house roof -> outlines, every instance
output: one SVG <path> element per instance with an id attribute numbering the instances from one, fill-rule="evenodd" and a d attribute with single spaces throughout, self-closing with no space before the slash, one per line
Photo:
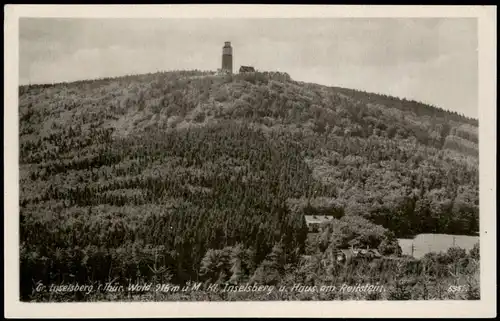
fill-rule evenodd
<path id="1" fill-rule="evenodd" d="M 373 255 L 377 257 L 381 257 L 382 256 L 378 250 L 374 249 L 368 249 L 352 248 L 354 249 L 348 248 L 350 249 L 338 249 L 335 253 L 336 256 L 340 253 L 342 253 L 347 256 L 355 256 L 362 255 L 360 256 L 367 255 Z"/>
<path id="2" fill-rule="evenodd" d="M 325 222 L 331 221 L 334 217 L 333 216 L 329 216 L 311 215 L 305 215 L 305 219 L 307 224 L 312 224 L 316 223 L 319 224 Z"/>
<path id="3" fill-rule="evenodd" d="M 255 70 L 254 67 L 250 66 L 241 66 L 240 69 L 240 71 L 253 71 Z"/>

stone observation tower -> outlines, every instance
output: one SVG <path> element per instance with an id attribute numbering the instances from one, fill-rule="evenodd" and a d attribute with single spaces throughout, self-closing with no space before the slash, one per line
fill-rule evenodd
<path id="1" fill-rule="evenodd" d="M 231 44 L 228 40 L 223 47 L 222 62 L 222 70 L 223 72 L 232 73 L 233 71 L 233 53 L 232 49 Z"/>

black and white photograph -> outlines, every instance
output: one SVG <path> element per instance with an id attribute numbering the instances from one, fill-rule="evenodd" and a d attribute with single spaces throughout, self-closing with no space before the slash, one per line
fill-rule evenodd
<path id="1" fill-rule="evenodd" d="M 129 15 L 87 15 L 18 15 L 15 24 L 14 78 L 10 117 L 3 118 L 15 128 L 4 137 L 4 155 L 15 162 L 4 168 L 11 180 L 4 195 L 13 205 L 8 212 L 11 246 L 16 255 L 11 278 L 18 291 L 14 299 L 27 308 L 43 302 L 57 311 L 59 303 L 85 303 L 88 310 L 96 303 L 151 303 L 157 306 L 173 302 L 194 304 L 311 301 L 340 305 L 355 301 L 426 301 L 462 304 L 495 300 L 483 287 L 495 288 L 495 194 L 496 124 L 495 92 L 485 92 L 496 78 L 479 70 L 496 70 L 496 64 L 481 69 L 481 25 L 496 26 L 494 8 L 483 7 L 489 25 L 473 15 L 355 15 L 259 17 L 255 15 L 231 17 L 231 6 L 219 6 L 225 15 L 181 16 L 171 12 L 188 12 L 189 6 L 158 6 L 157 14 Z M 80 9 L 59 7 L 62 13 Z M 496 305 L 481 312 L 496 313 Z M 482 13 L 480 5 L 468 11 Z"/>

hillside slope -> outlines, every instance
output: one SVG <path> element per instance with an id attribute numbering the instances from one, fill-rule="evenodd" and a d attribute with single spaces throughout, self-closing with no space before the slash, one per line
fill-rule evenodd
<path id="1" fill-rule="evenodd" d="M 197 271 L 207 250 L 242 244 L 244 249 L 252 245 L 249 262 L 260 262 L 276 251 L 275 243 L 280 242 L 291 257 L 303 254 L 307 230 L 302 215 L 314 213 L 363 217 L 390 230 L 398 237 L 424 233 L 475 234 L 478 230 L 478 124 L 475 120 L 416 102 L 340 88 L 297 82 L 263 73 L 217 77 L 210 72 L 178 71 L 53 85 L 23 86 L 19 88 L 20 146 L 20 190 L 22 257 L 26 278 L 31 280 L 35 271 L 46 277 L 46 267 L 40 257 L 62 257 L 61 263 L 77 260 L 95 260 L 87 265 L 102 268 L 101 262 L 120 265 L 121 276 L 133 272 L 140 256 L 154 259 L 160 245 L 165 265 L 175 266 L 175 276 L 186 280 Z M 95 275 L 91 267 L 82 278 Z M 59 269 L 78 269 L 76 265 Z"/>

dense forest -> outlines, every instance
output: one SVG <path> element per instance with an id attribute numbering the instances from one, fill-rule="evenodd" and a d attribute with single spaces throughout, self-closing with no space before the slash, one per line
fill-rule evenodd
<path id="1" fill-rule="evenodd" d="M 191 282 L 281 284 L 322 284 L 330 282 L 375 282 L 393 285 L 388 294 L 367 299 L 451 298 L 442 285 L 468 280 L 467 298 L 478 297 L 478 247 L 469 253 L 453 248 L 450 253 L 430 254 L 421 260 L 401 260 L 396 238 L 422 233 L 475 234 L 479 230 L 478 149 L 478 120 L 413 101 L 353 90 L 298 82 L 286 77 L 277 79 L 267 72 L 219 76 L 211 72 L 175 71 L 60 84 L 19 86 L 19 121 L 21 300 L 46 300 L 48 296 L 34 291 L 37 281 L 45 284 L 109 282 L 113 280 L 121 284 L 151 280 L 183 285 Z M 332 256 L 332 250 L 349 246 L 378 248 L 387 257 L 368 264 L 339 265 Z M 241 296 L 222 297 L 212 294 L 187 293 L 189 300 L 353 299 L 357 297 L 318 296 L 314 293 L 283 296 Z M 318 235 L 309 235 L 304 215 L 334 215 Z M 107 295 L 73 293 L 73 300 L 109 299 Z M 177 294 L 155 297 L 147 299 L 182 299 Z M 462 273 L 447 273 L 459 267 Z"/>

